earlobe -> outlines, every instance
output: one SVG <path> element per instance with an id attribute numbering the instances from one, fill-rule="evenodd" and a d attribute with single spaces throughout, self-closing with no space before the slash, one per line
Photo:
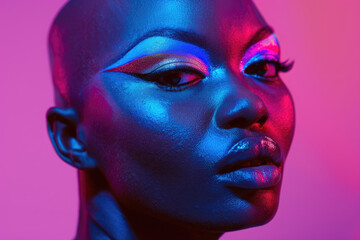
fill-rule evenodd
<path id="1" fill-rule="evenodd" d="M 61 108 L 53 107 L 48 110 L 47 115 L 47 121 L 48 133 L 55 150 L 60 157 L 67 163 L 79 169 L 91 169 L 97 166 L 95 159 L 89 156 L 84 142 L 78 137 L 78 131 L 79 121 L 78 116 L 74 108 L 69 108 L 63 109 Z"/>

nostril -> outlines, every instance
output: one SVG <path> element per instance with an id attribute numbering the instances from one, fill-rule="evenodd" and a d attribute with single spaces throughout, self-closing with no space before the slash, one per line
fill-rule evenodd
<path id="1" fill-rule="evenodd" d="M 239 97 L 235 95 L 231 95 L 227 98 L 224 101 L 218 108 L 215 116 L 217 123 L 220 128 L 228 129 L 235 128 L 241 128 L 245 129 L 250 128 L 262 128 L 265 124 L 268 119 L 268 111 L 264 103 L 260 97 L 249 92 L 243 94 Z"/>
<path id="2" fill-rule="evenodd" d="M 230 129 L 235 127 L 242 128 L 247 128 L 252 127 L 250 126 L 254 124 L 255 123 L 247 118 L 241 117 L 237 117 L 230 120 L 230 119 L 225 122 L 227 123 L 223 125 L 223 128 L 226 129 Z"/>
<path id="3" fill-rule="evenodd" d="M 259 127 L 262 127 L 264 125 L 268 118 L 268 117 L 267 113 L 266 115 L 264 115 L 259 119 L 257 123 L 261 126 Z"/>
<path id="4" fill-rule="evenodd" d="M 265 108 L 254 112 L 250 111 L 247 111 L 250 109 L 243 109 L 240 111 L 231 111 L 231 114 L 226 115 L 226 117 L 223 117 L 221 126 L 225 129 L 228 129 L 236 127 L 241 128 L 261 128 L 264 126 L 268 119 L 268 114 L 266 110 L 264 113 Z"/>

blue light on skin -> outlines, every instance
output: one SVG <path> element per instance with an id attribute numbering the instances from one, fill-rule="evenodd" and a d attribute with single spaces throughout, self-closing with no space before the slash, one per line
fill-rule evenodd
<path id="1" fill-rule="evenodd" d="M 155 36 L 146 39 L 137 44 L 134 48 L 130 49 L 123 57 L 103 70 L 103 72 L 111 72 L 112 70 L 141 58 L 153 55 L 163 54 L 167 54 L 183 56 L 200 59 L 206 67 L 210 66 L 209 56 L 208 52 L 204 49 L 192 44 L 160 36 Z M 253 45 L 246 51 L 240 63 L 241 72 L 244 72 L 247 67 L 255 62 L 262 60 L 275 61 L 279 61 L 279 45 L 276 37 L 273 33 L 272 35 Z M 139 111 L 143 111 L 144 115 L 148 116 L 148 119 L 154 119 L 154 122 L 166 122 L 170 119 L 167 113 L 165 103 L 162 101 L 158 101 L 155 99 L 149 100 L 140 108 L 134 110 Z M 214 70 L 215 74 L 224 74 L 224 69 L 218 68 Z M 206 74 L 208 74 L 208 70 L 207 70 Z M 247 104 L 245 101 L 243 104 Z"/>
<path id="2" fill-rule="evenodd" d="M 257 134 L 266 134 L 275 139 L 286 153 L 291 143 L 293 127 L 293 110 L 291 100 L 284 108 L 278 104 L 281 99 L 292 99 L 283 83 L 267 84 L 245 75 L 243 69 L 239 68 L 245 50 L 260 30 L 268 26 L 251 1 L 244 0 L 208 1 L 168 1 L 162 0 L 134 1 L 80 0 L 70 2 L 67 9 L 56 23 L 51 39 L 51 54 L 55 55 L 54 69 L 63 69 L 66 74 L 57 77 L 56 87 L 61 87 L 61 81 L 66 81 L 68 87 L 59 92 L 73 100 L 65 106 L 79 106 L 82 115 L 78 118 L 73 117 L 61 116 L 76 126 L 81 126 L 79 136 L 97 164 L 95 169 L 80 171 L 81 214 L 77 239 L 175 239 L 218 239 L 223 232 L 265 224 L 276 212 L 280 189 L 280 185 L 270 189 L 259 189 L 250 192 L 239 189 L 232 191 L 217 181 L 215 166 L 234 144 L 245 137 Z M 209 75 L 195 85 L 178 92 L 164 90 L 152 82 L 128 73 L 110 71 L 113 67 L 126 65 L 134 61 L 159 54 L 176 55 L 180 62 L 186 58 L 193 64 L 192 60 L 197 59 L 208 69 Z M 165 34 L 147 35 L 159 29 L 180 30 L 190 33 L 176 40 Z M 267 111 L 269 116 L 262 130 L 253 126 Z M 198 35 L 208 44 L 196 44 Z M 83 151 L 78 160 L 88 159 Z M 58 134 L 56 140 L 69 134 Z M 134 238 L 124 236 L 128 231 Z M 86 169 L 86 160 L 81 165 Z M 90 203 L 95 203 L 92 208 L 88 208 Z M 261 40 L 269 35 L 261 35 Z M 59 126 L 54 131 L 64 129 Z M 135 44 L 141 37 L 142 41 Z"/>
<path id="3" fill-rule="evenodd" d="M 208 75 L 209 71 L 208 69 L 209 63 L 209 55 L 206 50 L 195 45 L 165 37 L 155 36 L 143 40 L 131 49 L 120 59 L 103 70 L 102 73 L 103 77 L 107 79 L 107 74 L 111 73 L 121 66 L 123 66 L 136 60 L 150 56 L 158 56 L 161 54 L 168 54 L 175 58 L 177 54 L 179 59 L 189 59 L 197 65 L 198 70 L 204 73 L 204 75 Z M 161 101 L 155 98 L 149 98 L 137 108 L 132 109 L 133 114 L 147 116 L 147 121 L 141 124 L 150 128 L 159 127 L 159 124 L 166 124 L 169 120 L 169 113 L 167 110 L 170 104 L 165 101 Z M 131 93 L 131 88 L 139 88 L 138 84 L 134 86 L 131 82 L 127 82 L 127 88 Z M 111 82 L 109 88 L 113 88 L 118 84 L 123 84 L 118 82 Z M 174 62 L 178 65 L 191 65 L 189 62 Z M 155 87 L 148 84 L 144 83 L 144 91 L 149 87 Z M 142 73 L 142 71 L 147 71 L 147 69 L 138 69 L 136 73 Z M 163 67 L 161 62 L 156 66 L 160 68 Z M 164 65 L 168 66 L 165 58 Z M 122 74 L 121 71 L 116 74 Z M 152 70 L 152 67 L 148 68 Z M 171 71 L 171 66 L 169 67 Z"/>
<path id="4" fill-rule="evenodd" d="M 123 85 L 118 89 L 126 89 L 127 92 L 122 92 L 121 98 L 113 98 L 119 105 L 123 105 L 128 102 L 134 103 L 134 99 L 138 99 L 128 111 L 127 116 L 134 116 L 138 125 L 151 131 L 158 131 L 162 129 L 163 133 L 162 135 L 172 140 L 178 138 L 180 148 L 184 146 L 183 139 L 191 139 L 193 132 L 189 131 L 191 128 L 191 122 L 185 126 L 184 121 L 178 121 L 176 114 L 170 110 L 174 105 L 172 101 L 177 101 L 172 97 L 167 98 L 157 96 L 156 94 L 163 95 L 171 93 L 165 93 L 155 85 L 124 73 L 118 72 L 111 72 L 111 69 L 121 66 L 144 57 L 160 54 L 172 54 L 183 56 L 195 57 L 202 60 L 209 69 L 209 73 L 215 79 L 225 81 L 230 76 L 225 68 L 214 67 L 210 65 L 208 54 L 205 50 L 197 46 L 184 42 L 162 37 L 152 37 L 141 42 L 133 48 L 122 58 L 105 69 L 101 74 L 106 88 L 113 89 L 119 85 Z M 230 137 L 213 129 L 206 131 L 196 148 L 195 156 L 200 157 L 207 160 L 206 164 L 209 168 L 221 158 L 225 152 L 224 149 L 229 149 L 232 143 L 227 139 Z M 259 53 L 269 53 L 272 48 L 262 45 L 255 44 L 246 53 L 243 59 L 250 58 L 249 62 Z M 232 206 L 233 210 L 238 208 L 251 209 L 249 202 L 243 201 L 240 206 L 237 199 L 228 198 L 227 206 Z M 219 85 L 217 89 L 212 95 L 208 96 L 214 99 L 214 102 L 221 102 L 223 97 L 229 89 L 225 90 Z M 239 108 L 244 109 L 248 108 L 251 104 L 247 98 L 242 98 L 237 104 Z M 182 91 L 181 96 L 188 95 L 188 99 L 195 99 L 191 94 L 192 91 Z M 204 173 L 197 172 L 197 174 L 188 174 L 193 178 L 197 179 L 204 176 Z M 200 168 L 194 168 L 194 170 L 203 168 L 203 166 L 197 166 L 201 161 L 192 165 Z M 155 165 L 159 172 L 163 169 L 160 165 Z M 179 103 L 186 104 L 184 99 L 179 98 Z M 128 79 L 127 81 L 121 81 L 125 74 Z M 142 92 L 141 99 L 136 93 Z M 236 114 L 237 108 L 229 115 Z M 169 138 L 167 135 L 175 136 L 173 139 Z M 214 204 L 217 200 L 213 198 Z M 179 133 L 179 138 L 175 135 Z M 205 201 L 209 202 L 208 197 Z M 187 159 L 184 159 L 184 165 Z M 254 51 L 250 50 L 255 47 Z M 166 176 L 163 172 L 161 175 Z M 190 114 L 186 117 L 194 115 Z M 171 126 L 168 122 L 172 122 Z"/>

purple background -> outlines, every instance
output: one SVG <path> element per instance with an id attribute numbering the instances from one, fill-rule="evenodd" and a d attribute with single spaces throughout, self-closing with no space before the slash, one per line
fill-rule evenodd
<path id="1" fill-rule="evenodd" d="M 294 97 L 296 105 L 297 123 L 295 137 L 286 167 L 279 211 L 272 222 L 264 226 L 226 234 L 221 240 L 242 239 L 293 239 L 360 240 L 360 234 L 360 77 L 359 73 L 360 39 L 359 25 L 360 21 L 360 2 L 355 0 L 255 0 L 266 20 L 274 27 L 282 45 L 283 59 L 289 58 L 297 60 L 294 69 L 284 77 Z M 56 155 L 51 145 L 46 132 L 45 112 L 53 103 L 53 95 L 48 64 L 46 42 L 47 34 L 51 21 L 66 0 L 0 0 L 0 140 L 1 157 L 0 164 L 0 240 L 19 240 L 72 239 L 75 233 L 77 220 L 78 202 L 76 171 L 61 161 Z"/>

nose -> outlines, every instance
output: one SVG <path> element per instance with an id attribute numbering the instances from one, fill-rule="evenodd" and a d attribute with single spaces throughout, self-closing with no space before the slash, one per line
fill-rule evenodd
<path id="1" fill-rule="evenodd" d="M 269 114 L 264 102 L 260 97 L 249 89 L 244 86 L 237 86 L 235 92 L 234 88 L 224 99 L 222 103 L 219 107 L 216 112 L 215 118 L 218 126 L 225 129 L 236 128 L 241 128 L 245 129 L 254 128 L 262 128 L 266 122 L 268 118 Z"/>

